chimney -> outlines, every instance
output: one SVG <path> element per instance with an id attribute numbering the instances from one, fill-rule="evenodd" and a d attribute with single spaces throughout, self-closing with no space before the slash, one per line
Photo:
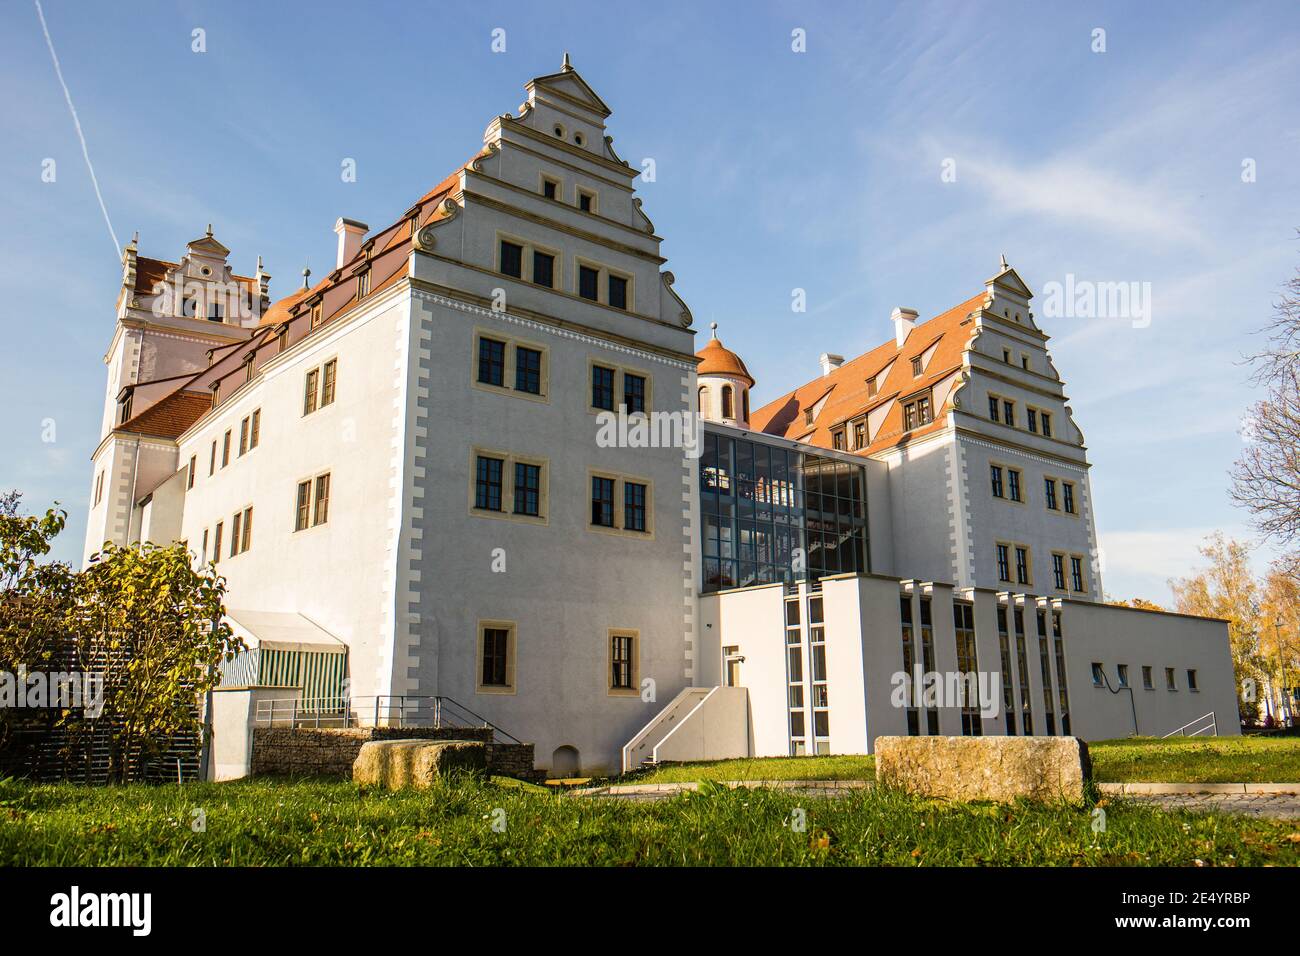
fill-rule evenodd
<path id="1" fill-rule="evenodd" d="M 840 355 L 828 353 L 822 353 L 819 358 L 823 377 L 829 376 L 831 372 L 841 367 L 844 362 L 844 357 Z"/>
<path id="2" fill-rule="evenodd" d="M 341 217 L 336 222 L 334 230 L 338 236 L 338 247 L 336 269 L 341 267 L 355 257 L 360 248 L 363 239 L 369 228 L 366 224 Z"/>
<path id="3" fill-rule="evenodd" d="M 891 315 L 895 328 L 896 345 L 901 348 L 909 334 L 915 326 L 918 313 L 915 309 L 900 307 L 895 307 Z"/>

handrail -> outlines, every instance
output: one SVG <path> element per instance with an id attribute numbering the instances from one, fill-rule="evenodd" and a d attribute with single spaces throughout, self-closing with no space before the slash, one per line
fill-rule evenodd
<path id="1" fill-rule="evenodd" d="M 452 728 L 479 727 L 490 730 L 504 742 L 520 744 L 520 740 L 450 697 L 430 695 L 375 695 L 367 697 L 275 698 L 258 700 L 253 722 L 274 726 L 281 721 L 294 728 L 306 725 L 318 727 L 336 725 L 347 727 L 377 726 Z"/>
<path id="2" fill-rule="evenodd" d="M 1206 729 L 1212 730 L 1212 736 L 1217 736 L 1217 717 L 1214 710 L 1201 716 L 1162 736 L 1160 739 L 1165 739 L 1175 735 L 1184 736 L 1188 736 L 1185 730 L 1209 717 L 1211 722 L 1209 727 L 1193 732 L 1190 736 L 1196 736 Z"/>

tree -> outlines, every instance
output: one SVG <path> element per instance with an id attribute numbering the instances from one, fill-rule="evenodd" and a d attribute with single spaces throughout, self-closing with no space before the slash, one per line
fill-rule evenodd
<path id="1" fill-rule="evenodd" d="M 219 681 L 218 664 L 231 659 L 245 646 L 224 620 L 224 580 L 210 567 L 202 573 L 194 571 L 191 554 L 180 543 L 164 548 L 148 543 L 125 549 L 108 544 L 75 579 L 75 645 L 79 665 L 102 672 L 105 713 L 115 718 L 109 770 L 110 779 L 125 779 L 135 758 L 160 754 L 169 740 L 186 733 L 200 738 L 203 728 L 196 706 Z"/>
<path id="2" fill-rule="evenodd" d="M 1138 597 L 1125 600 L 1106 602 L 1116 606 L 1147 610 L 1161 612 L 1165 610 L 1162 606 L 1143 598 Z"/>
<path id="3" fill-rule="evenodd" d="M 1270 677 L 1270 685 L 1279 696 L 1286 688 L 1295 686 L 1300 678 L 1300 581 L 1277 561 L 1265 579 L 1261 604 L 1261 618 L 1260 651 L 1265 669 Z"/>
<path id="4" fill-rule="evenodd" d="M 1255 525 L 1263 534 L 1291 551 L 1285 565 L 1286 572 L 1300 579 L 1300 269 L 1286 284 L 1271 321 L 1265 330 L 1269 338 L 1264 350 L 1250 357 L 1256 383 L 1266 388 L 1265 398 L 1251 407 L 1244 424 L 1246 446 L 1233 471 L 1232 498 L 1249 512 Z"/>
<path id="5" fill-rule="evenodd" d="M 1228 620 L 1229 640 L 1242 718 L 1248 718 L 1257 712 L 1256 694 L 1250 689 L 1257 686 L 1264 672 L 1260 653 L 1261 607 L 1258 589 L 1249 565 L 1249 549 L 1245 543 L 1225 538 L 1220 531 L 1208 538 L 1200 553 L 1209 560 L 1209 568 L 1185 578 L 1171 580 L 1169 584 L 1175 599 L 1175 610 L 1182 613 Z"/>

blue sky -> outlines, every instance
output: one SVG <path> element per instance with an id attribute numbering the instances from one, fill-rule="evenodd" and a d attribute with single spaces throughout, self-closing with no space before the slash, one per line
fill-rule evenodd
<path id="1" fill-rule="evenodd" d="M 94 4 L 46 0 L 43 9 L 118 242 L 139 230 L 142 254 L 171 259 L 210 222 L 244 274 L 263 255 L 276 297 L 296 288 L 304 261 L 320 274 L 332 261 L 338 215 L 384 225 L 475 150 L 491 117 L 518 108 L 527 79 L 559 68 L 562 50 L 610 106 L 615 149 L 634 165 L 653 157 L 657 181 L 638 185 L 702 336 L 712 320 L 757 376 L 760 403 L 814 376 L 821 351 L 855 355 L 888 338 L 893 306 L 915 306 L 925 319 L 977 293 L 1003 253 L 1034 289 L 1066 279 L 1151 283 L 1151 324 L 1039 315 L 1089 449 L 1108 593 L 1167 599 L 1166 579 L 1195 567 L 1197 543 L 1214 528 L 1249 537 L 1244 515 L 1227 501 L 1228 472 L 1241 447 L 1240 418 L 1255 394 L 1242 361 L 1300 259 L 1300 60 L 1296 4 L 1125 3 L 655 4 L 635 9 L 611 4 L 259 3 Z M 33 4 L 14 0 L 0 14 L 0 130 L 0 260 L 4 266 L 0 488 L 21 487 L 31 509 L 57 498 L 71 513 L 60 557 L 79 555 L 120 267 Z M 808 312 L 791 312 L 791 289 L 806 289 Z M 342 159 L 356 159 L 357 182 L 341 182 Z M 491 52 L 493 29 L 505 29 L 506 53 Z M 794 29 L 806 30 L 806 53 L 790 50 Z M 191 51 L 194 29 L 206 30 L 206 53 Z M 40 180 L 45 159 L 58 163 L 55 183 Z M 1256 181 L 1241 181 L 1245 159 L 1255 160 Z M 1105 53 L 1093 52 L 1096 28 L 1105 29 Z"/>

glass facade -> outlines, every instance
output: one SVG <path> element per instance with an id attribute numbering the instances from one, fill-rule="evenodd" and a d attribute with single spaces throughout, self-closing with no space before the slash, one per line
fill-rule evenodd
<path id="1" fill-rule="evenodd" d="M 816 580 L 825 575 L 869 570 L 867 555 L 866 483 L 864 467 L 848 462 L 706 431 L 700 469 L 704 593 L 759 584 Z"/>

